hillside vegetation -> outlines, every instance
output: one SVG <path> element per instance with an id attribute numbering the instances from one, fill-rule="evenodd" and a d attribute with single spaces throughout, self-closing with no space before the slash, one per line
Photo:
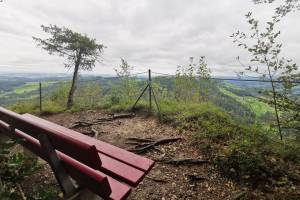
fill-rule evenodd
<path id="1" fill-rule="evenodd" d="M 283 141 L 279 140 L 274 122 L 274 113 L 271 106 L 256 99 L 252 96 L 246 96 L 246 91 L 239 87 L 233 87 L 223 82 L 212 81 L 208 78 L 200 82 L 193 75 L 189 76 L 185 73 L 181 72 L 174 77 L 153 77 L 152 85 L 159 107 L 159 111 L 153 101 L 152 112 L 161 122 L 170 124 L 180 130 L 182 134 L 192 133 L 192 139 L 195 145 L 208 156 L 224 175 L 250 187 L 255 188 L 264 193 L 274 192 L 274 199 L 296 199 L 300 196 L 298 189 L 300 178 L 300 144 L 295 134 L 286 134 Z M 66 109 L 67 94 L 70 83 L 65 82 L 60 84 L 43 97 L 43 114 L 66 112 L 73 112 L 86 109 L 106 109 L 114 111 L 130 111 L 141 91 L 145 86 L 148 80 L 135 78 L 129 74 L 100 82 L 90 81 L 80 82 L 78 89 L 74 97 L 74 106 L 70 109 Z M 39 114 L 39 101 L 32 100 L 9 105 L 9 108 L 20 113 L 29 112 Z M 148 91 L 133 110 L 137 112 L 149 112 Z"/>

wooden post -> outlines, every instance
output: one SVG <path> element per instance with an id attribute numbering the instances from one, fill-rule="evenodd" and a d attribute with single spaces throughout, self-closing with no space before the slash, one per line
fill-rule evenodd
<path id="1" fill-rule="evenodd" d="M 148 72 L 148 79 L 149 89 L 148 87 L 149 91 L 149 110 L 151 113 L 152 109 L 152 88 L 151 81 L 152 83 L 151 74 L 151 69 L 149 69 Z"/>
<path id="2" fill-rule="evenodd" d="M 42 84 L 43 83 L 39 82 L 39 105 L 40 115 L 42 112 Z"/>

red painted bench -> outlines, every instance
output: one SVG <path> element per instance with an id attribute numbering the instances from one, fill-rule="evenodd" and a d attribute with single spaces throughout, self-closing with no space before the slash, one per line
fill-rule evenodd
<path id="1" fill-rule="evenodd" d="M 52 147 L 67 175 L 73 178 L 80 187 L 86 188 L 105 199 L 125 199 L 129 195 L 131 188 L 137 186 L 139 183 L 150 170 L 155 163 L 151 160 L 112 145 L 90 137 L 48 121 L 29 114 L 20 115 L 0 107 L 0 132 L 12 138 L 17 138 L 20 143 L 37 155 L 49 162 L 54 172 L 58 169 L 55 166 L 55 155 L 53 160 L 51 152 L 47 145 Z M 68 185 L 68 181 L 64 182 L 62 177 L 57 177 L 62 173 L 57 173 L 56 177 L 66 196 L 69 196 Z"/>

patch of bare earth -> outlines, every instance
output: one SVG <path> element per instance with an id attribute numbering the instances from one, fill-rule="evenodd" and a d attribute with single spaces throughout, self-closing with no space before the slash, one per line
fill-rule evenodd
<path id="1" fill-rule="evenodd" d="M 173 199 L 217 199 L 234 199 L 244 189 L 232 181 L 223 177 L 211 163 L 207 163 L 194 165 L 184 165 L 176 166 L 160 162 L 156 162 L 155 166 L 138 187 L 133 189 L 129 199 L 135 200 L 148 199 L 152 200 Z M 191 143 L 190 135 L 186 134 L 180 134 L 177 130 L 170 126 L 165 124 L 159 123 L 155 118 L 138 115 L 132 118 L 124 118 L 111 121 L 97 125 L 92 126 L 98 133 L 98 139 L 115 145 L 125 149 L 131 149 L 133 146 L 129 144 L 127 138 L 147 138 L 157 140 L 167 138 L 183 138 L 179 141 L 157 146 L 156 149 L 147 152 L 142 155 L 154 160 L 164 160 L 189 158 L 205 160 L 205 156 Z M 75 113 L 65 113 L 43 117 L 46 119 L 66 127 L 68 127 L 75 122 L 80 121 L 92 121 L 98 118 L 109 117 L 109 114 L 104 111 L 83 111 Z M 85 133 L 91 131 L 91 127 L 80 127 L 73 130 Z M 192 180 L 191 177 L 200 177 L 199 180 Z"/>

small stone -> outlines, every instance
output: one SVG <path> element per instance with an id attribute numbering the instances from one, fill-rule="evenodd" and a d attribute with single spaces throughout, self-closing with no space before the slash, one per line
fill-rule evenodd
<path id="1" fill-rule="evenodd" d="M 237 172 L 236 171 L 234 168 L 230 168 L 230 172 L 233 173 Z"/>

